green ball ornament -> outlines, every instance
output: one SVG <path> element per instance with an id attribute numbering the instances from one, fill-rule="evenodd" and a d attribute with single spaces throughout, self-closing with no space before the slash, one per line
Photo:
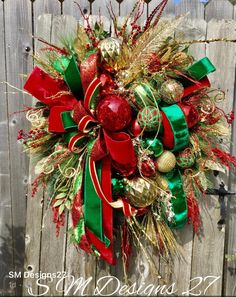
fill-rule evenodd
<path id="1" fill-rule="evenodd" d="M 54 61 L 53 66 L 55 70 L 61 74 L 64 74 L 70 62 L 70 59 L 66 58 L 68 57 L 62 56 L 61 58 Z"/>
<path id="2" fill-rule="evenodd" d="M 124 195 L 126 190 L 125 187 L 123 180 L 115 178 L 112 178 L 112 195 L 115 196 Z"/>
<path id="3" fill-rule="evenodd" d="M 195 162 L 195 158 L 191 150 L 191 149 L 188 149 L 188 148 L 183 151 L 177 154 L 176 157 L 176 161 L 177 165 L 181 168 L 188 168 L 193 166 Z"/>
<path id="4" fill-rule="evenodd" d="M 143 131 L 147 131 L 149 132 L 158 130 L 161 120 L 161 115 L 159 109 L 153 106 L 147 106 L 140 110 L 137 116 L 137 120 L 141 128 L 145 130 Z"/>
<path id="5" fill-rule="evenodd" d="M 154 157 L 158 157 L 162 154 L 164 149 L 163 150 L 163 145 L 159 139 L 155 138 L 156 139 L 147 138 L 142 141 L 142 143 L 144 148 L 150 150 L 152 152 L 153 152 Z"/>
<path id="6" fill-rule="evenodd" d="M 160 93 L 162 100 L 168 104 L 173 104 L 179 102 L 183 96 L 184 92 L 184 88 L 182 84 L 179 82 L 173 79 L 168 79 L 162 84 L 160 89 Z"/>

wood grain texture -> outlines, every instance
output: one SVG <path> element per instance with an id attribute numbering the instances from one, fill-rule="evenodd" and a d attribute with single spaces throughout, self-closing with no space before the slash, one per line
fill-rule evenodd
<path id="1" fill-rule="evenodd" d="M 166 7 L 165 12 L 164 10 L 164 15 L 169 15 L 171 14 L 176 16 L 181 15 L 187 14 L 187 17 L 191 19 L 195 18 L 204 19 L 204 5 L 198 0 L 190 0 L 192 1 L 187 0 L 183 0 L 177 4 L 176 5 L 174 0 L 169 0 Z M 151 1 L 149 4 L 149 12 L 151 12 L 157 4 L 159 2 L 155 1 Z"/>
<path id="2" fill-rule="evenodd" d="M 63 272 L 65 265 L 66 250 L 67 234 L 67 225 L 61 228 L 59 236 L 55 239 L 55 234 L 56 230 L 55 226 L 52 222 L 53 218 L 53 214 L 51 208 L 50 202 L 50 198 L 45 192 L 44 200 L 44 204 L 42 224 L 41 256 L 40 259 L 40 269 L 45 272 Z M 76 30 L 77 22 L 73 17 L 69 16 L 52 16 L 51 35 L 50 42 L 56 45 L 62 46 L 61 40 L 62 34 L 73 34 Z M 57 276 L 57 277 L 52 279 L 51 286 L 50 294 L 53 296 L 61 296 L 64 288 L 64 282 L 59 280 L 62 278 Z M 44 290 L 39 290 L 39 293 L 43 294 Z M 47 260 L 52 258 L 52 261 Z M 47 283 L 48 279 L 44 281 Z M 51 240 L 52 237 L 55 240 Z"/>
<path id="3" fill-rule="evenodd" d="M 6 93 L 6 87 L 5 83 L 7 79 L 6 75 L 5 62 L 5 34 L 4 5 L 3 1 L 0 5 L 0 41 L 1 39 L 0 48 L 0 66 L 1 70 L 0 75 L 0 98 L 1 96 L 0 105 L 0 138 L 5 141 L 0 142 L 0 194 L 1 199 L 0 202 L 0 272 L 0 295 L 6 293 L 4 294 L 15 295 L 15 290 L 10 288 L 8 273 L 13 269 L 14 265 L 13 240 L 12 237 L 12 215 L 11 204 L 10 177 L 9 147 L 8 114 L 8 105 Z"/>
<path id="4" fill-rule="evenodd" d="M 81 14 L 79 9 L 77 5 L 74 1 L 68 0 L 64 0 L 63 3 L 63 14 L 66 15 L 74 16 L 77 20 L 81 19 Z M 90 5 L 88 1 L 86 0 L 81 0 L 76 2 L 81 6 L 83 13 L 88 14 L 86 13 L 90 13 Z"/>
<path id="5" fill-rule="evenodd" d="M 216 196 L 211 196 L 204 199 L 204 203 L 202 204 L 203 236 L 202 238 L 195 237 L 193 253 L 192 278 L 201 276 L 202 277 L 210 276 L 211 275 L 221 277 L 208 290 L 206 294 L 212 296 L 220 296 L 223 283 L 224 246 L 225 235 L 224 228 L 220 231 L 217 227 L 217 223 L 220 217 L 218 200 Z M 226 91 L 226 98 L 225 102 L 221 103 L 220 107 L 227 111 L 231 110 L 233 105 L 234 83 L 235 61 L 235 48 L 234 44 L 222 43 L 218 44 L 213 43 L 207 46 L 207 55 L 216 67 L 218 71 L 209 76 L 211 80 L 212 84 L 215 88 L 220 88 Z M 221 21 L 213 20 L 208 23 L 207 32 L 207 38 L 222 38 L 222 36 L 234 37 L 235 31 L 234 27 L 235 25 L 233 21 Z M 197 291 L 201 289 L 202 293 L 206 287 L 206 283 L 202 282 L 200 286 L 197 287 Z M 220 176 L 215 182 L 215 187 L 217 187 L 223 176 Z M 204 260 L 204 265 L 200 262 Z M 219 71 L 222 73 L 219 76 Z"/>
<path id="6" fill-rule="evenodd" d="M 99 1 L 100 0 L 96 0 L 92 3 L 91 8 L 91 14 L 95 15 L 99 15 L 104 16 L 109 18 L 109 13 L 107 7 L 108 5 L 109 7 L 109 0 Z M 120 14 L 120 4 L 116 1 L 112 1 L 112 5 L 113 9 L 115 15 L 119 16 Z"/>
<path id="7" fill-rule="evenodd" d="M 227 213 L 228 217 L 227 218 L 225 248 L 225 253 L 230 256 L 231 255 L 236 255 L 236 240 L 235 236 L 236 220 L 236 200 L 234 196 L 232 198 L 228 197 L 227 202 Z M 222 293 L 226 296 L 235 296 L 236 294 L 235 278 L 236 274 L 236 261 L 227 261 L 225 258 L 224 273 L 224 280 L 223 278 L 224 285 Z M 235 170 L 230 171 L 230 177 L 228 185 L 231 192 L 236 192 L 236 186 Z M 236 134 L 235 123 L 233 123 L 232 132 L 231 154 L 236 155 L 236 149 L 235 145 L 236 141 Z M 235 70 L 235 46 L 231 45 L 232 57 L 231 63 L 233 63 L 231 72 L 232 80 L 236 78 L 233 72 L 233 65 Z M 232 108 L 235 112 L 235 95 L 236 97 L 235 79 L 234 81 L 234 93 L 232 89 L 229 96 L 233 102 L 233 106 Z M 230 29 L 229 36 L 235 38 L 235 22 L 233 22 Z"/>
<path id="8" fill-rule="evenodd" d="M 233 19 L 234 12 L 234 8 L 232 4 L 227 0 L 212 0 L 214 1 L 210 1 L 206 6 L 205 11 L 205 17 L 206 21 L 210 21 L 212 19 Z"/>
<path id="9" fill-rule="evenodd" d="M 76 282 L 81 279 L 84 281 L 89 280 L 89 282 L 84 291 L 85 294 L 92 296 L 95 288 L 96 278 L 96 257 L 89 255 L 80 249 L 75 247 L 70 241 L 68 236 L 67 241 L 66 256 L 65 269 L 67 276 L 65 279 L 65 285 L 64 287 L 65 295 L 68 291 L 68 294 L 73 295 L 77 289 Z M 68 227 L 72 226 L 71 222 L 71 218 L 69 217 Z M 84 292 L 80 289 L 77 294 L 81 294 Z"/>
<path id="10" fill-rule="evenodd" d="M 49 14 L 56 15 L 60 15 L 62 11 L 62 3 L 57 0 L 35 0 L 33 3 L 34 18 L 35 22 L 39 16 L 43 14 Z M 74 1 L 68 0 L 72 2 Z M 28 0 L 25 2 L 30 1 Z"/>
<path id="11" fill-rule="evenodd" d="M 181 294 L 182 292 L 186 292 L 190 286 L 191 272 L 192 258 L 193 238 L 194 234 L 193 233 L 192 226 L 188 225 L 182 229 L 175 232 L 177 238 L 179 249 L 182 255 L 181 259 L 175 258 L 173 268 L 173 272 L 170 283 L 176 282 L 177 294 Z M 207 24 L 204 20 L 194 19 L 187 19 L 183 26 L 183 29 L 185 33 L 181 40 L 201 39 L 205 39 L 206 33 Z M 205 44 L 198 44 L 190 46 L 190 52 L 194 57 L 197 60 L 205 56 L 206 52 Z"/>
<path id="12" fill-rule="evenodd" d="M 24 271 L 27 272 L 37 273 L 40 271 L 41 243 L 42 222 L 44 199 L 44 192 L 42 188 L 39 189 L 35 197 L 31 197 L 31 184 L 36 176 L 34 171 L 35 164 L 31 158 L 30 163 L 29 186 L 27 204 L 26 225 L 25 248 L 26 256 L 24 266 Z M 43 36 L 44 40 L 51 41 L 52 14 L 45 14 L 38 17 L 35 26 L 35 36 Z M 29 278 L 25 278 L 23 285 L 23 295 L 29 296 L 31 292 L 34 294 L 38 294 L 38 287 L 35 279 Z M 43 46 L 42 43 L 36 40 L 35 45 L 35 51 L 39 50 Z M 32 98 L 32 104 L 37 100 Z"/>
<path id="13" fill-rule="evenodd" d="M 23 271 L 24 255 L 24 232 L 25 224 L 26 202 L 26 195 L 28 180 L 29 163 L 26 154 L 22 153 L 22 145 L 16 141 L 18 130 L 21 129 L 27 130 L 28 126 L 22 115 L 18 113 L 9 117 L 8 127 L 9 131 L 9 150 L 10 172 L 10 186 L 12 201 L 11 207 L 12 209 L 12 227 L 14 263 L 14 270 L 19 271 Z M 7 82 L 21 90 L 24 80 L 23 75 L 27 73 L 32 66 L 32 60 L 26 48 L 32 49 L 31 3 L 27 1 L 19 1 L 9 0 L 4 3 L 5 7 L 5 16 L 6 60 Z M 12 114 L 17 111 L 22 110 L 24 105 L 28 105 L 31 101 L 19 91 L 13 92 L 11 88 L 7 87 L 8 115 Z M 21 296 L 22 283 L 22 279 L 16 280 L 17 286 L 16 294 Z"/>

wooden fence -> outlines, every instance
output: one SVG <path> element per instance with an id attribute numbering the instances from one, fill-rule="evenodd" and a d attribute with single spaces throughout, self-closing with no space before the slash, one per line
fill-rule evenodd
<path id="1" fill-rule="evenodd" d="M 33 41 L 32 35 L 40 36 L 54 43 L 58 42 L 59 33 L 76 29 L 76 20 L 81 19 L 79 11 L 73 0 L 1 0 L 0 6 L 0 119 L 0 296 L 11 295 L 35 295 L 45 293 L 46 287 L 37 286 L 36 279 L 19 277 L 11 278 L 10 272 L 65 272 L 76 277 L 93 278 L 84 292 L 92 296 L 97 282 L 102 276 L 112 275 L 123 281 L 123 271 L 121 262 L 115 267 L 110 267 L 104 263 L 77 251 L 68 241 L 66 230 L 70 222 L 68 217 L 66 227 L 57 240 L 55 236 L 55 228 L 52 222 L 51 212 L 46 211 L 43 191 L 34 198 L 27 197 L 28 187 L 33 177 L 33 168 L 29 169 L 29 161 L 16 139 L 18 130 L 28 126 L 23 115 L 15 112 L 32 103 L 32 98 L 20 92 L 17 88 L 21 89 L 26 75 L 33 68 L 32 53 L 39 45 Z M 172 272 L 154 253 L 153 255 L 160 264 L 160 271 L 167 284 L 175 283 L 178 290 L 174 295 L 189 295 L 193 294 L 213 296 L 236 296 L 236 262 L 226 262 L 225 254 L 236 254 L 236 201 L 232 198 L 227 204 L 228 218 L 225 228 L 218 230 L 219 209 L 217 197 L 206 198 L 202 206 L 204 234 L 200 238 L 193 235 L 192 228 L 187 226 L 177 234 L 180 246 L 185 256 L 183 260 L 174 262 Z M 188 31 L 189 36 L 197 36 L 197 38 L 219 38 L 224 37 L 236 39 L 236 7 L 234 1 L 222 0 L 211 0 L 205 5 L 199 0 L 182 0 L 178 5 L 170 0 L 165 13 L 176 15 L 189 12 Z M 210 76 L 213 85 L 225 90 L 227 99 L 224 105 L 226 111 L 234 110 L 235 78 L 235 44 L 231 43 L 198 44 L 192 48 L 197 59 L 207 55 L 219 70 Z M 139 256 L 132 263 L 131 280 L 139 285 L 145 282 L 146 286 L 151 283 L 162 284 L 162 280 L 152 278 L 144 259 Z M 78 0 L 85 13 L 107 15 L 105 1 L 93 0 Z M 59 291 L 69 288 L 70 281 L 66 279 L 56 288 L 57 278 L 51 282 L 47 281 L 49 288 L 47 295 L 56 296 L 73 295 L 75 288 L 63 293 Z M 134 4 L 135 0 L 112 0 L 114 11 L 121 16 L 125 15 Z M 145 18 L 159 1 L 145 1 Z M 114 280 L 104 289 L 103 294 L 113 293 L 117 286 Z M 236 179 L 230 175 L 229 188 L 235 190 Z M 215 279 L 211 276 L 220 277 L 207 289 L 208 284 Z M 236 147 L 229 144 L 232 152 L 236 153 Z M 232 145 L 236 137 L 235 131 L 232 136 Z M 187 291 L 195 286 L 192 292 Z M 80 289 L 75 295 L 81 294 Z"/>

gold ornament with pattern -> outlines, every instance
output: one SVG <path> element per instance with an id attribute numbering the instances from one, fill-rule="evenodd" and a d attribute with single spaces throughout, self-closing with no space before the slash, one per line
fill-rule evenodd
<path id="1" fill-rule="evenodd" d="M 146 207 L 150 205 L 157 199 L 159 192 L 159 190 L 154 181 L 146 179 L 144 179 L 140 177 L 135 177 L 137 178 L 129 179 L 125 179 L 126 189 L 126 196 L 129 203 L 135 207 Z"/>

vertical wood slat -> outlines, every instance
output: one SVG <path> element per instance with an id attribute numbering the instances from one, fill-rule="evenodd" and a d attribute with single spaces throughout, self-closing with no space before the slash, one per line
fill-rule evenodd
<path id="1" fill-rule="evenodd" d="M 107 7 L 109 5 L 109 1 L 103 1 L 95 0 L 92 4 L 91 11 L 93 15 L 99 15 L 104 16 L 110 19 L 109 14 Z M 116 1 L 112 1 L 112 4 L 114 12 L 118 17 L 119 14 L 119 5 Z"/>
<path id="2" fill-rule="evenodd" d="M 50 198 L 45 194 L 44 201 L 43 219 L 42 226 L 41 255 L 40 258 L 40 270 L 47 272 L 62 272 L 65 268 L 66 246 L 67 235 L 66 230 L 66 225 L 63 229 L 62 227 L 58 238 L 55 238 L 55 234 L 56 231 L 55 226 L 52 222 L 53 218 L 53 215 L 50 204 Z M 50 42 L 56 45 L 62 45 L 60 41 L 62 36 L 67 36 L 72 34 L 76 32 L 77 23 L 73 17 L 57 16 L 53 16 L 52 20 L 51 33 L 51 37 Z M 58 288 L 57 284 L 60 279 L 58 276 L 52 280 L 50 293 L 54 296 L 60 296 L 63 294 L 59 291 L 63 289 L 63 281 Z M 43 293 L 44 291 L 39 290 L 39 293 Z M 46 284 L 49 280 L 44 280 Z M 51 238 L 55 239 L 52 242 Z M 52 258 L 52 261 L 47 260 Z"/>
<path id="3" fill-rule="evenodd" d="M 37 19 L 40 15 L 45 14 L 60 15 L 61 13 L 62 7 L 61 3 L 57 0 L 35 0 L 33 3 L 34 16 L 34 20 L 37 21 Z M 26 0 L 28 1 L 30 0 Z"/>
<path id="4" fill-rule="evenodd" d="M 64 15 L 68 15 L 73 16 L 78 20 L 81 18 L 81 14 L 78 7 L 74 1 L 68 0 L 64 0 L 63 5 L 63 13 Z M 76 2 L 79 3 L 82 9 L 83 13 L 90 13 L 90 6 L 88 1 L 86 0 L 81 0 Z"/>
<path id="5" fill-rule="evenodd" d="M 210 21 L 212 19 L 233 19 L 234 11 L 234 6 L 227 0 L 219 0 L 215 1 L 211 1 L 206 5 L 205 12 L 205 17 L 206 21 Z"/>
<path id="6" fill-rule="evenodd" d="M 27 156 L 22 151 L 22 146 L 16 141 L 18 130 L 21 129 L 27 130 L 28 126 L 22 116 L 18 113 L 10 117 L 8 122 L 9 136 L 10 185 L 12 201 L 12 231 L 13 241 L 14 271 L 22 271 L 24 260 L 24 241 L 25 223 L 26 201 L 26 188 L 28 181 L 28 173 L 29 169 Z M 12 85 L 20 89 L 22 88 L 23 82 L 22 75 L 27 73 L 32 67 L 32 60 L 27 50 L 32 49 L 31 4 L 29 1 L 19 1 L 9 0 L 4 2 L 5 8 L 6 47 L 6 59 L 7 81 Z M 13 93 L 11 88 L 7 87 L 8 115 L 23 109 L 24 104 L 28 106 L 29 100 L 22 93 L 18 92 Z M 16 279 L 16 294 L 21 296 L 22 283 L 22 279 Z"/>
<path id="7" fill-rule="evenodd" d="M 190 0 L 192 1 L 186 0 L 182 0 L 180 3 L 176 4 L 174 0 L 169 0 L 167 5 L 164 11 L 163 15 L 170 15 L 168 14 L 176 15 L 187 14 L 188 12 L 188 18 L 192 19 L 195 18 L 204 19 L 204 5 L 198 0 Z M 154 0 L 149 3 L 149 14 L 154 9 L 158 2 Z"/>
<path id="8" fill-rule="evenodd" d="M 37 273 L 40 271 L 40 261 L 41 253 L 40 249 L 41 245 L 41 234 L 42 228 L 41 224 L 42 222 L 43 208 L 44 194 L 43 189 L 40 188 L 35 196 L 31 198 L 31 187 L 29 186 L 27 206 L 27 210 L 26 219 L 27 222 L 26 227 L 26 238 L 25 242 L 26 246 L 26 256 L 24 268 L 24 271 L 28 272 Z M 51 33 L 51 29 L 52 15 L 48 14 L 44 14 L 38 18 L 35 24 L 35 32 L 36 36 L 43 36 L 44 40 L 50 41 Z M 23 285 L 23 295 L 29 295 L 31 291 L 33 294 L 38 294 L 38 287 L 35 280 L 30 278 L 25 278 Z M 30 186 L 36 176 L 34 172 L 34 167 L 35 165 L 31 158 L 30 163 L 30 167 L 29 182 Z M 41 46 L 42 48 L 42 43 L 36 40 L 35 45 L 36 52 Z M 32 98 L 33 101 L 37 101 L 36 100 Z"/>
<path id="9" fill-rule="evenodd" d="M 73 287 L 73 281 L 71 277 L 73 277 L 75 281 L 80 278 L 86 280 L 92 277 L 92 279 L 86 290 L 86 294 L 92 295 L 95 285 L 96 259 L 92 256 L 87 254 L 81 250 L 77 250 L 74 245 L 70 243 L 70 237 L 65 235 L 71 226 L 71 217 L 69 217 L 68 224 L 66 230 L 62 231 L 62 236 L 66 237 L 66 244 L 64 252 L 65 252 L 64 267 L 61 267 L 62 261 L 57 261 L 55 271 L 65 271 L 68 277 L 65 278 L 65 284 L 62 290 L 68 291 L 67 296 L 69 293 L 73 295 L 76 289 L 76 282 Z M 75 35 L 77 28 L 77 22 L 75 18 L 71 16 L 64 16 L 62 17 L 54 18 L 54 21 L 52 31 L 52 42 L 55 44 L 60 44 L 61 37 L 70 35 L 74 33 Z M 61 255 L 60 256 L 61 251 L 59 251 L 59 260 Z M 52 248 L 52 253 L 54 252 L 54 248 Z M 53 226 L 54 230 L 55 232 L 55 226 Z M 59 240 L 63 240 L 62 238 Z"/>
<path id="10" fill-rule="evenodd" d="M 175 282 L 177 285 L 178 295 L 185 291 L 189 289 L 190 285 L 191 273 L 193 241 L 193 233 L 192 226 L 188 225 L 183 228 L 183 229 L 176 231 L 176 233 L 178 240 L 178 244 L 183 256 L 180 260 L 176 258 L 174 262 L 173 275 L 171 282 Z M 185 40 L 190 40 L 196 38 L 193 32 L 193 28 L 198 34 L 198 38 L 204 39 L 206 36 L 206 28 L 207 24 L 204 20 L 194 19 L 187 19 L 184 25 L 184 28 L 188 28 L 184 37 Z M 204 43 L 190 46 L 190 51 L 193 56 L 197 60 L 205 56 L 206 51 Z"/>
<path id="11" fill-rule="evenodd" d="M 227 202 L 227 216 L 225 250 L 225 254 L 230 255 L 236 255 L 236 240 L 235 236 L 236 222 L 236 202 L 235 197 L 228 197 Z M 224 52 L 224 56 L 227 57 L 227 53 L 230 52 L 230 56 L 228 56 L 228 65 L 227 63 L 225 71 L 229 72 L 224 80 L 230 79 L 232 83 L 228 82 L 226 90 L 227 90 L 226 97 L 228 99 L 231 101 L 232 105 L 230 104 L 227 106 L 228 112 L 230 109 L 235 111 L 235 96 L 236 92 L 235 79 L 235 70 L 236 60 L 235 56 L 236 52 L 235 45 L 230 43 L 225 51 L 223 47 L 221 52 Z M 224 271 L 223 288 L 222 292 L 224 296 L 235 296 L 236 294 L 235 278 L 236 274 L 236 261 L 226 261 L 225 259 Z M 228 21 L 225 30 L 228 38 L 236 38 L 236 26 L 235 21 Z M 236 153 L 236 149 L 235 145 L 236 141 L 235 123 L 234 121 L 232 129 L 232 137 L 231 152 L 235 157 Z M 235 176 L 235 169 L 230 175 L 230 180 L 229 187 L 232 192 L 235 192 L 236 179 Z"/>
<path id="12" fill-rule="evenodd" d="M 1 196 L 0 205 L 0 264 L 1 262 L 0 271 L 0 295 L 4 294 L 13 295 L 15 294 L 15 290 L 10 287 L 10 281 L 8 277 L 9 271 L 13 270 L 14 265 L 14 261 L 12 232 L 12 217 L 11 204 L 10 181 L 9 147 L 8 117 L 8 106 L 6 94 L 6 87 L 4 83 L 7 79 L 6 77 L 5 60 L 5 35 L 4 12 L 4 2 L 0 2 L 0 40 L 2 41 L 0 45 L 0 70 L 1 68 L 0 77 L 0 94 L 1 98 L 0 103 L 0 138 L 5 141 L 0 141 L 0 162 L 1 166 L 0 171 L 0 198 Z"/>
<path id="13" fill-rule="evenodd" d="M 220 279 L 209 288 L 206 294 L 212 296 L 221 294 L 222 286 L 224 285 L 223 280 L 224 248 L 225 233 L 224 228 L 220 231 L 217 227 L 217 223 L 220 217 L 220 213 L 218 200 L 216 196 L 211 196 L 206 198 L 206 203 L 204 204 L 202 213 L 204 236 L 202 240 L 195 238 L 194 242 L 192 272 L 192 277 L 203 276 L 203 277 L 211 275 L 220 276 Z M 226 101 L 220 104 L 220 107 L 227 111 L 232 110 L 234 89 L 235 55 L 235 45 L 228 43 L 214 43 L 207 45 L 207 55 L 216 67 L 218 71 L 210 76 L 213 88 L 219 88 L 226 91 Z M 233 21 L 222 21 L 212 20 L 208 23 L 207 32 L 207 38 L 220 38 L 224 37 L 235 38 L 235 25 Z M 202 283 L 198 288 L 198 290 L 203 290 L 206 288 L 206 284 Z M 205 265 L 202 265 L 199 259 L 203 259 Z M 219 179 L 215 184 L 216 188 L 219 183 Z M 224 176 L 219 176 L 221 180 Z"/>

